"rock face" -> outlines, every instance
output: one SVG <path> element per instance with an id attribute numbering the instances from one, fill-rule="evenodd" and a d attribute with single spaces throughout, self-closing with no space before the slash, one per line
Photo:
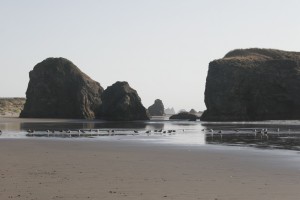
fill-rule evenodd
<path id="1" fill-rule="evenodd" d="M 98 82 L 93 80 L 85 74 L 70 61 L 64 58 L 48 58 L 35 66 L 33 70 L 29 73 L 30 79 L 26 95 L 27 99 L 23 110 L 20 115 L 20 117 L 25 118 L 79 118 L 93 119 L 97 113 L 95 113 L 99 108 L 101 104 L 101 96 L 103 89 Z"/>
<path id="2" fill-rule="evenodd" d="M 182 112 L 171 116 L 169 119 L 175 119 L 184 120 L 195 121 L 197 120 L 197 116 L 193 114 L 186 112 Z"/>
<path id="3" fill-rule="evenodd" d="M 118 121 L 144 120 L 149 120 L 146 109 L 142 104 L 140 98 L 135 90 L 131 88 L 127 82 L 117 82 L 109 87 L 103 92 L 102 97 L 102 103 L 99 114 L 98 118 L 105 120 Z"/>
<path id="4" fill-rule="evenodd" d="M 160 99 L 156 99 L 153 105 L 151 105 L 148 109 L 149 114 L 152 116 L 163 116 L 165 114 L 164 111 L 164 107 L 163 103 Z"/>
<path id="5" fill-rule="evenodd" d="M 215 60 L 210 63 L 206 81 L 205 98 L 205 102 L 207 109 L 201 117 L 201 120 L 208 121 L 240 121 L 296 119 L 300 119 L 300 53 L 296 52 L 291 52 L 269 49 L 247 49 L 243 50 L 235 50 L 228 53 L 223 59 Z"/>
<path id="6" fill-rule="evenodd" d="M 165 114 L 170 115 L 174 115 L 176 113 L 174 108 L 169 108 L 165 109 L 164 113 L 165 111 Z"/>

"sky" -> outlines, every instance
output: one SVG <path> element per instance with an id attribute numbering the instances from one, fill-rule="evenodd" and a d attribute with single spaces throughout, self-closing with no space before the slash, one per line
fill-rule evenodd
<path id="1" fill-rule="evenodd" d="M 300 1 L 295 0 L 150 0 L 27 0 L 0 0 L 0 68 L 1 72 L 0 85 L 0 97 L 25 97 L 27 87 L 29 80 L 29 72 L 36 64 L 49 57 L 63 57 L 69 59 L 85 73 L 98 82 L 105 88 L 118 81 L 127 81 L 138 93 L 145 107 L 150 106 L 157 99 L 161 99 L 166 107 L 173 107 L 177 110 L 186 109 L 205 110 L 204 95 L 207 72 L 210 61 L 221 58 L 230 50 L 244 48 L 272 48 L 291 51 L 300 51 Z"/>

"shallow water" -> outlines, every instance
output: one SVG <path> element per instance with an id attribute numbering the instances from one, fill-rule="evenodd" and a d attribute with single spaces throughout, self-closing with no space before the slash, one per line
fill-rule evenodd
<path id="1" fill-rule="evenodd" d="M 123 122 L 109 122 L 97 120 L 53 120 L 29 119 L 23 120 L 15 118 L 0 119 L 0 128 L 2 131 L 0 138 L 33 138 L 26 136 L 28 130 L 35 130 L 33 137 L 49 137 L 79 139 L 83 138 L 91 140 L 112 140 L 135 141 L 145 141 L 151 143 L 161 143 L 179 145 L 215 145 L 238 146 L 242 146 L 271 149 L 277 149 L 300 150 L 300 121 L 274 121 L 252 122 L 243 122 L 211 123 L 196 121 L 197 122 L 181 121 L 171 121 L 162 119 L 158 119 L 147 121 Z M 82 131 L 79 138 L 78 130 Z M 46 130 L 50 132 L 47 134 Z"/>

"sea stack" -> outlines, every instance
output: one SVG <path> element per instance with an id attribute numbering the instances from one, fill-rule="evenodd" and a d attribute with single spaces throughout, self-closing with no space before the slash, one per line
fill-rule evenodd
<path id="1" fill-rule="evenodd" d="M 197 113 L 198 112 L 194 109 L 192 109 L 188 112 L 191 114 L 192 114 L 196 115 Z"/>
<path id="2" fill-rule="evenodd" d="M 153 105 L 151 105 L 148 109 L 149 114 L 152 116 L 161 116 L 165 115 L 164 110 L 164 106 L 162 100 L 158 99 L 156 99 Z"/>
<path id="3" fill-rule="evenodd" d="M 165 114 L 170 115 L 172 115 L 176 114 L 175 109 L 173 108 L 174 107 L 170 108 L 165 109 L 164 113 L 165 111 Z"/>
<path id="4" fill-rule="evenodd" d="M 87 119 L 94 119 L 101 104 L 101 96 L 103 89 L 98 82 L 95 81 L 85 74 L 76 66 L 70 61 L 64 58 L 49 58 L 37 64 L 29 74 L 30 79 L 26 94 L 26 102 L 22 111 L 19 117 L 26 118 L 64 118 Z"/>
<path id="5" fill-rule="evenodd" d="M 102 97 L 102 103 L 99 114 L 98 118 L 100 119 L 112 121 L 123 121 L 144 120 L 149 120 L 146 109 L 142 104 L 141 100 L 136 90 L 132 89 L 127 82 L 119 82 L 119 81 L 114 84 L 110 86 L 103 92 Z"/>
<path id="6" fill-rule="evenodd" d="M 229 52 L 224 58 L 210 62 L 206 81 L 205 98 L 205 102 L 207 109 L 200 118 L 204 121 L 245 121 L 268 120 L 287 120 L 300 119 L 300 52 L 292 52 L 270 49 L 260 49 L 254 48 L 252 49 L 240 49 Z"/>

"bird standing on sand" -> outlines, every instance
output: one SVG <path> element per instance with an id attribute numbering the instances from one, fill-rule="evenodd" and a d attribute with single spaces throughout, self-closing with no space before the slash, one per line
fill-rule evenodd
<path id="1" fill-rule="evenodd" d="M 34 130 L 28 129 L 27 132 L 30 133 L 34 133 Z"/>
<path id="2" fill-rule="evenodd" d="M 0 135 L 2 135 L 2 130 L 0 130 Z"/>
<path id="3" fill-rule="evenodd" d="M 222 134 L 222 130 L 219 130 L 218 132 L 220 135 L 221 140 L 223 136 Z"/>

